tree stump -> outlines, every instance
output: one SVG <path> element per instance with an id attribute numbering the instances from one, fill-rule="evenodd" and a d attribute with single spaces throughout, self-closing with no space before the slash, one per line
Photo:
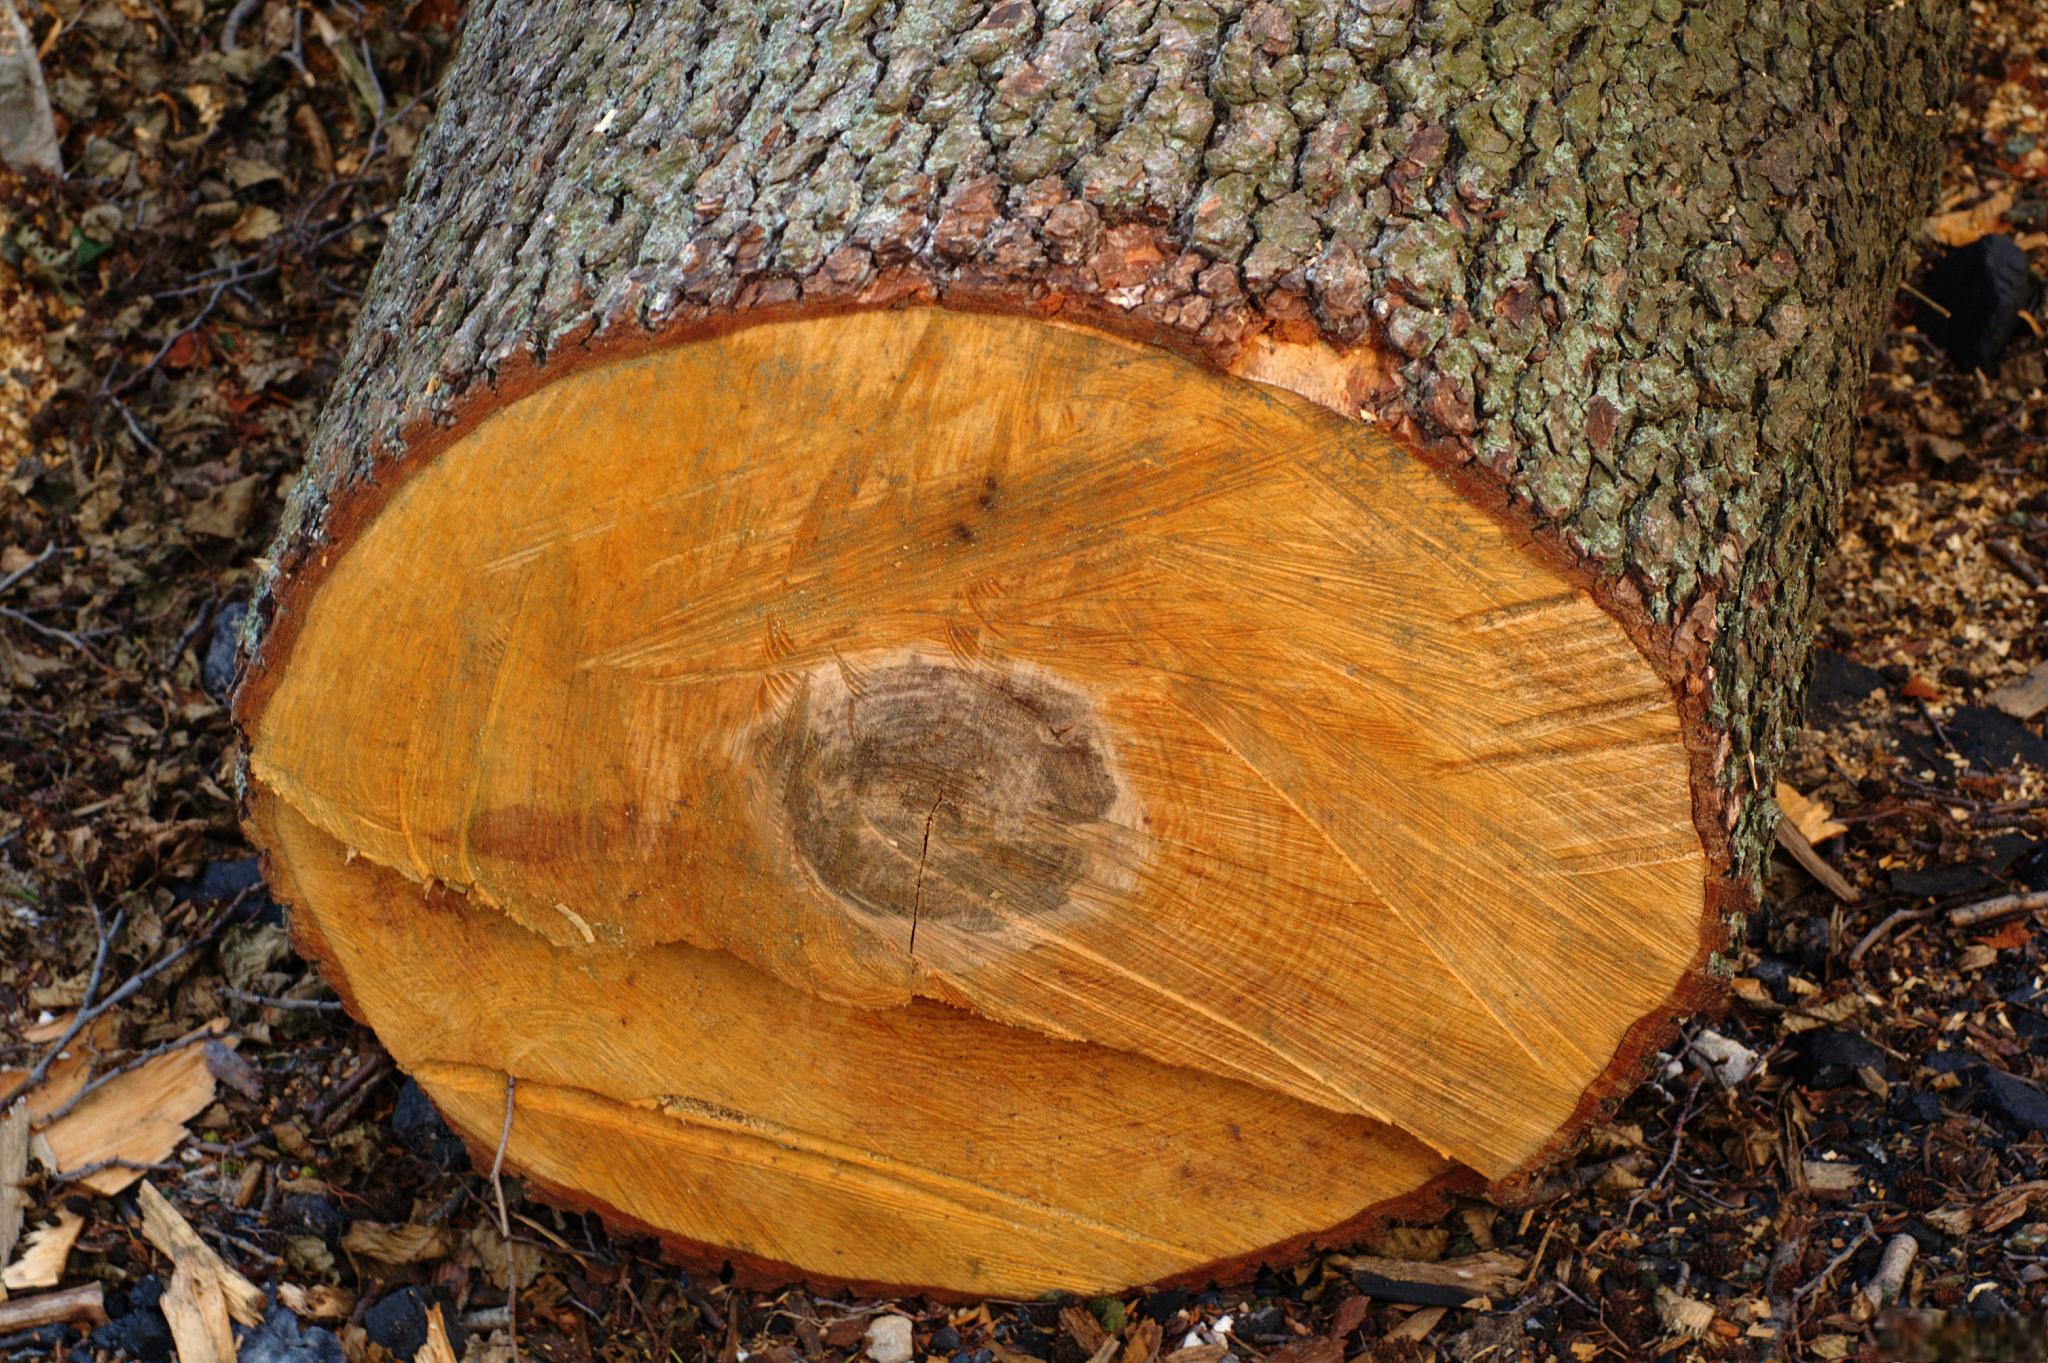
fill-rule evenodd
<path id="1" fill-rule="evenodd" d="M 247 821 L 304 949 L 486 1160 L 517 1077 L 507 1162 L 539 1189 L 752 1276 L 1014 1296 L 1226 1276 L 1483 1187 L 1507 1196 L 1622 1095 L 1713 983 L 1774 825 L 1769 777 L 1797 711 L 1818 557 L 1829 535 L 1867 353 L 1931 186 L 1963 18 L 1946 0 L 1594 5 L 1571 0 L 708 1 L 488 0 L 474 7 L 248 623 L 239 699 Z"/>

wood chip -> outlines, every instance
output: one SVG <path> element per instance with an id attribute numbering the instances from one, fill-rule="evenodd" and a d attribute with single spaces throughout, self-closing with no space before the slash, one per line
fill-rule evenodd
<path id="1" fill-rule="evenodd" d="M 1790 818 L 1778 821 L 1777 844 L 1787 852 L 1819 883 L 1839 900 L 1845 903 L 1860 902 L 1861 892 L 1847 882 L 1836 869 L 1823 859 Z"/>
<path id="2" fill-rule="evenodd" d="M 1426 1264 L 1369 1256 L 1354 1256 L 1348 1261 L 1353 1280 L 1363 1295 L 1418 1305 L 1456 1307 L 1506 1291 L 1528 1267 L 1525 1259 L 1496 1250 L 1434 1264 Z"/>
<path id="3" fill-rule="evenodd" d="M 2035 665 L 2027 674 L 1994 690 L 1985 699 L 1986 705 L 2022 722 L 2030 720 L 2048 709 L 2048 660 Z"/>
<path id="4" fill-rule="evenodd" d="M 70 1252 L 85 1224 L 84 1216 L 68 1210 L 61 1210 L 56 1222 L 39 1228 L 30 1233 L 19 1257 L 0 1272 L 0 1283 L 9 1293 L 54 1287 L 62 1280 Z"/>
<path id="5" fill-rule="evenodd" d="M 279 1302 L 302 1320 L 321 1321 L 325 1320 L 336 1321 L 348 1319 L 357 1302 L 357 1294 L 342 1288 L 324 1284 L 305 1286 L 283 1282 L 275 1289 Z"/>
<path id="6" fill-rule="evenodd" d="M 1385 1338 L 1390 1341 L 1421 1342 L 1437 1325 L 1447 1313 L 1448 1307 L 1428 1307 L 1416 1311 L 1388 1332 Z"/>
<path id="7" fill-rule="evenodd" d="M 0 1119 L 0 1266 L 10 1262 L 22 1228 L 25 1202 L 20 1186 L 27 1175 L 28 1143 L 28 1112 L 24 1102 L 16 1101 Z"/>
<path id="8" fill-rule="evenodd" d="M 166 1053 L 131 1072 L 113 1078 L 39 1133 L 60 1173 L 111 1160 L 150 1165 L 167 1159 L 189 1134 L 184 1124 L 212 1103 L 216 1084 L 200 1045 Z M 139 1170 L 111 1167 L 80 1180 L 80 1186 L 104 1196 L 120 1192 L 142 1176 Z M 217 1019 L 208 1025 L 217 1031 L 226 1028 L 225 1020 Z M 223 1045 L 236 1044 L 231 1037 Z"/>
<path id="9" fill-rule="evenodd" d="M 443 1317 L 443 1308 L 435 1303 L 427 1312 L 426 1339 L 415 1356 L 414 1363 L 458 1363 L 457 1356 L 448 1337 Z"/>
<path id="10" fill-rule="evenodd" d="M 264 1291 L 225 1263 L 212 1248 L 203 1243 L 180 1213 L 150 1182 L 144 1180 L 137 1191 L 137 1203 L 142 1212 L 144 1237 L 176 1266 L 188 1261 L 201 1265 L 204 1272 L 217 1280 L 230 1318 L 252 1329 L 262 1322 L 265 1299 Z"/>
<path id="11" fill-rule="evenodd" d="M 56 1324 L 71 1324 L 89 1327 L 107 1323 L 102 1285 L 97 1282 L 57 1292 L 0 1301 L 0 1336 Z"/>

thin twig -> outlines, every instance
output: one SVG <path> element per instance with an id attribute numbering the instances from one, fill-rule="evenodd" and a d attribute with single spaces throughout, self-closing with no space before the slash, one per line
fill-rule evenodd
<path id="1" fill-rule="evenodd" d="M 515 1107 L 516 1077 L 508 1073 L 506 1079 L 504 1119 L 500 1137 L 490 1174 L 496 1205 L 501 1242 L 504 1249 L 507 1279 L 507 1308 L 508 1330 L 513 1363 L 519 1363 L 520 1354 L 517 1338 L 517 1314 L 518 1270 L 510 1230 L 510 1221 L 502 1186 L 502 1168 L 512 1128 Z"/>
<path id="2" fill-rule="evenodd" d="M 19 1098 L 38 1087 L 46 1079 L 49 1068 L 64 1052 L 95 1016 L 90 1007 L 102 982 L 111 947 L 125 923 L 125 911 L 117 912 L 112 928 L 108 928 L 96 899 L 87 889 L 86 895 L 98 939 L 94 960 L 79 1010 L 57 1040 L 16 1085 L 0 1097 L 0 1111 L 5 1111 Z"/>
<path id="3" fill-rule="evenodd" d="M 7 607 L 0 607 L 0 617 L 14 622 L 35 633 L 66 645 L 79 652 L 103 671 L 110 671 L 106 664 L 86 642 L 74 633 L 41 623 L 26 613 Z"/>
<path id="4" fill-rule="evenodd" d="M 1860 969 L 1864 958 L 1875 945 L 1889 935 L 1892 930 L 1907 923 L 1922 921 L 1931 916 L 1934 911 L 1930 909 L 1902 909 L 1894 911 L 1863 936 L 1847 955 L 1846 962 L 1851 971 Z"/>
<path id="5" fill-rule="evenodd" d="M 1949 912 L 1949 923 L 1956 927 L 1968 927 L 2001 918 L 2048 907 L 2048 890 L 1995 897 L 1955 908 Z"/>
<path id="6" fill-rule="evenodd" d="M 1909 283 L 1903 283 L 1900 288 L 1911 297 L 1917 300 L 1944 319 L 1953 319 L 1953 312 Z"/>
<path id="7" fill-rule="evenodd" d="M 288 1010 L 341 1012 L 344 1006 L 338 1001 L 289 998 L 256 994 L 226 986 L 222 991 L 226 997 L 245 1003 Z"/>
<path id="8" fill-rule="evenodd" d="M 197 948 L 210 943 L 227 924 L 255 887 L 239 892 L 200 933 L 133 976 L 97 1004 L 92 1001 L 101 978 L 106 950 L 123 923 L 123 915 L 117 913 L 113 929 L 104 935 L 82 1005 L 63 1035 L 27 1074 L 0 1098 L 0 1111 L 43 1082 L 51 1064 L 85 1027 L 138 992 L 145 984 Z M 89 895 L 97 925 L 101 913 Z"/>
<path id="9" fill-rule="evenodd" d="M 181 1172 L 181 1166 L 173 1163 L 158 1163 L 144 1162 L 115 1157 L 92 1162 L 65 1173 L 51 1180 L 50 1187 L 64 1186 L 110 1170 L 125 1170 L 146 1173 L 158 1173 Z"/>
<path id="10" fill-rule="evenodd" d="M 1862 1231 L 1811 1280 L 1794 1292 L 1792 1300 L 1796 1303 L 1819 1288 L 1867 1242 L 1876 1237 L 1876 1231 L 1866 1215 L 1862 1220 Z"/>
<path id="11" fill-rule="evenodd" d="M 221 33 L 220 50 L 224 53 L 234 51 L 238 46 L 240 28 L 260 10 L 266 0 L 239 0 L 228 16 Z"/>
<path id="12" fill-rule="evenodd" d="M 3 593 L 33 572 L 52 557 L 57 552 L 57 546 L 54 541 L 28 563 L 4 577 L 0 577 L 0 593 Z"/>

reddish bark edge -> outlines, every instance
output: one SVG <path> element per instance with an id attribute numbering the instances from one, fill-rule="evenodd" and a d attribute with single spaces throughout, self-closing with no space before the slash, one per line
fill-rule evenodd
<path id="1" fill-rule="evenodd" d="M 1721 778 L 1729 744 L 1708 719 L 1709 650 L 1715 626 L 1711 591 L 1683 621 L 1655 621 L 1628 576 L 1605 577 L 1510 497 L 1504 482 L 1478 465 L 1462 441 L 1425 441 L 1409 422 L 1376 427 L 1496 523 L 1509 540 L 1566 583 L 1584 590 L 1610 615 L 1673 694 L 1688 759 L 1694 823 L 1708 867 L 1697 951 L 1665 1001 L 1630 1027 L 1609 1064 L 1589 1085 L 1570 1118 L 1526 1163 L 1493 1185 L 1463 1166 L 1407 1194 L 1367 1206 L 1338 1225 L 1177 1274 L 1158 1286 L 1242 1281 L 1263 1265 L 1358 1241 L 1393 1220 L 1434 1220 L 1460 1195 L 1482 1195 L 1509 1205 L 1526 1195 L 1535 1175 L 1577 1151 L 1589 1133 L 1642 1083 L 1654 1058 L 1676 1038 L 1684 1019 L 1725 1002 L 1726 970 L 1715 965 L 1730 941 L 1731 925 L 1755 908 L 1755 890 L 1735 875 L 1732 834 L 1742 797 Z M 420 421 L 403 433 L 403 452 L 375 451 L 374 477 L 334 488 L 317 539 L 288 546 L 279 559 L 256 645 L 243 656 L 231 711 L 246 761 L 252 735 L 298 636 L 307 606 L 332 563 L 405 481 L 498 410 L 569 374 L 760 324 L 914 306 L 1061 320 L 1167 349 L 1222 371 L 1238 352 L 1221 353 L 1165 326 L 1146 322 L 1092 297 L 1051 292 L 1025 299 L 1012 292 L 954 287 L 940 294 L 925 275 L 902 269 L 883 276 L 855 297 L 772 303 L 647 330 L 630 327 L 599 334 L 594 323 L 563 342 L 551 361 L 536 363 L 525 351 L 508 360 L 489 385 L 468 395 L 445 426 Z M 597 1213 L 610 1226 L 655 1237 L 679 1264 L 730 1267 L 737 1282 L 764 1288 L 792 1282 L 869 1295 L 922 1295 L 938 1301 L 978 1301 L 959 1292 L 832 1277 L 662 1232 L 577 1190 L 563 1189 L 521 1173 L 548 1201 Z M 355 1020 L 368 1027 L 338 966 L 304 913 L 290 914 L 293 945 L 319 968 Z M 290 906 L 289 876 L 263 835 L 244 780 L 242 819 L 268 880 Z M 1270 331 L 1287 339 L 1317 339 L 1313 324 L 1279 325 Z M 474 1161 L 497 1153 L 459 1132 Z"/>

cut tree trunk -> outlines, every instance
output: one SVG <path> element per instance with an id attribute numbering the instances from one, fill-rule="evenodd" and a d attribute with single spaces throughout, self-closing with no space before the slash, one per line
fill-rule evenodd
<path id="1" fill-rule="evenodd" d="M 1467 1189 L 1509 1194 L 1627 1091 L 1683 1014 L 1705 1002 L 1772 832 L 1771 774 L 1798 706 L 1813 596 L 1870 346 L 1930 188 L 1963 18 L 1949 0 L 1628 5 L 1194 0 L 636 4 L 494 0 L 474 7 L 248 625 L 240 696 L 247 819 L 306 951 L 486 1159 L 518 1079 L 507 1161 L 539 1188 L 751 1275 L 1016 1296 L 1228 1275 Z"/>

